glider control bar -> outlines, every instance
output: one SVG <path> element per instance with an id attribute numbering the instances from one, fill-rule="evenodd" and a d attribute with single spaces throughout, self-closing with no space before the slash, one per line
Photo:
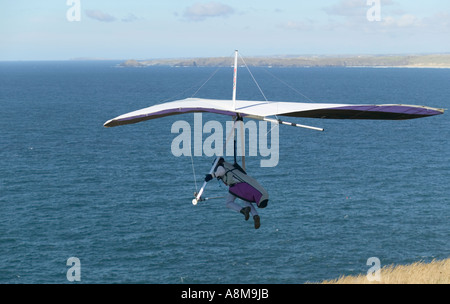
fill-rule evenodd
<path id="1" fill-rule="evenodd" d="M 213 199 L 221 199 L 226 197 L 224 196 L 218 196 L 214 197 L 210 197 L 204 198 L 200 198 L 199 201 L 207 201 Z"/>
<path id="2" fill-rule="evenodd" d="M 310 126 L 299 124 L 284 121 L 277 119 L 279 120 L 274 119 L 264 118 L 263 120 L 265 121 L 272 122 L 280 124 L 288 125 L 298 127 L 314 130 L 321 131 L 325 131 L 323 130 L 325 129 L 321 128 Z"/>
<path id="3" fill-rule="evenodd" d="M 305 125 L 294 123 L 283 121 L 279 119 L 273 119 L 260 116 L 252 115 L 248 115 L 247 118 L 251 118 L 261 120 L 278 124 L 282 124 L 291 126 L 309 129 L 319 131 L 325 131 L 323 130 L 325 129 L 316 127 Z"/>
<path id="4" fill-rule="evenodd" d="M 197 205 L 198 201 L 200 201 L 204 190 L 207 184 L 207 183 L 205 180 L 199 192 L 197 194 L 196 192 L 196 197 L 192 200 L 192 204 L 195 205 Z M 214 163 L 209 172 L 209 174 L 212 174 L 214 172 L 215 168 L 217 165 L 220 158 L 221 157 L 217 157 Z"/>

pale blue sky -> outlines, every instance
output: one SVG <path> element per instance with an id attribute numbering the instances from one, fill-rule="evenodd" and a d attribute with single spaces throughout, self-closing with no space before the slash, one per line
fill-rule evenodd
<path id="1" fill-rule="evenodd" d="M 450 0 L 415 1 L 411 0 L 380 0 L 380 21 L 369 22 L 367 12 L 371 7 L 366 0 L 319 0 L 315 1 L 259 0 L 193 0 L 133 0 L 123 1 L 101 0 L 80 0 L 80 21 L 69 22 L 65 14 L 71 7 L 66 0 L 0 0 L 0 60 L 62 60 L 80 57 L 94 57 L 110 59 L 137 59 L 214 56 L 228 56 L 237 48 L 245 56 L 296 54 L 300 55 L 365 54 L 450 53 Z"/>

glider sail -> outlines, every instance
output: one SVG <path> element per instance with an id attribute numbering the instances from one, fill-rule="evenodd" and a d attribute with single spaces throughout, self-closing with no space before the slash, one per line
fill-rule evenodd
<path id="1" fill-rule="evenodd" d="M 280 121 L 279 116 L 331 119 L 365 119 L 388 120 L 400 120 L 411 119 L 443 114 L 445 110 L 422 106 L 395 104 L 367 105 L 349 104 L 317 103 L 283 102 L 256 101 L 236 100 L 237 70 L 238 51 L 236 49 L 234 60 L 233 91 L 232 100 L 225 100 L 194 98 L 190 98 L 163 103 L 146 108 L 121 115 L 104 123 L 104 127 L 113 127 L 122 125 L 131 124 L 172 115 L 196 112 L 208 112 L 242 118 L 250 118 L 274 122 L 322 131 L 324 129 Z M 266 118 L 274 115 L 277 119 Z"/>
<path id="2" fill-rule="evenodd" d="M 282 102 L 251 101 L 241 100 L 224 100 L 193 98 L 186 99 L 169 102 L 153 106 L 121 115 L 104 123 L 104 127 L 113 127 L 122 125 L 131 124 L 143 121 L 173 115 L 196 112 L 207 112 L 233 116 L 239 115 L 243 117 L 263 120 L 265 118 L 269 116 L 280 116 L 314 118 L 331 119 L 364 119 L 387 120 L 402 120 L 411 119 L 443 114 L 445 110 L 423 106 L 395 104 L 368 105 L 346 104 L 318 103 Z"/>

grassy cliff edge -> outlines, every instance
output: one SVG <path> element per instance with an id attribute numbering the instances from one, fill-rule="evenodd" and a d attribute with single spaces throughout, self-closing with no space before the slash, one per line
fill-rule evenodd
<path id="1" fill-rule="evenodd" d="M 323 281 L 322 284 L 450 284 L 450 258 L 442 260 L 434 260 L 430 263 L 418 262 L 408 265 L 390 265 L 381 268 L 380 277 L 380 281 L 369 281 L 366 274 L 362 274 L 357 276 L 342 276 L 338 279 Z"/>

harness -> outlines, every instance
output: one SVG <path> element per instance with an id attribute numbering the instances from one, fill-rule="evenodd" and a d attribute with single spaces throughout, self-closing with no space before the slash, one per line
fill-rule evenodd
<path id="1" fill-rule="evenodd" d="M 231 164 L 226 162 L 222 162 L 224 163 L 218 165 L 215 169 L 215 172 L 219 166 L 221 166 L 225 169 L 225 173 L 223 176 L 217 177 L 217 179 L 221 179 L 227 186 L 231 186 L 238 183 L 246 182 L 244 178 L 241 176 L 242 174 L 247 175 L 245 171 L 236 163 L 235 164 Z"/>
<path id="2" fill-rule="evenodd" d="M 225 169 L 225 174 L 217 178 L 223 181 L 225 185 L 229 186 L 229 192 L 235 196 L 243 200 L 250 202 L 255 202 L 259 208 L 265 208 L 268 202 L 269 196 L 266 190 L 253 178 L 247 175 L 247 173 L 236 163 L 233 164 L 223 161 L 215 168 L 214 173 L 220 165 Z"/>

